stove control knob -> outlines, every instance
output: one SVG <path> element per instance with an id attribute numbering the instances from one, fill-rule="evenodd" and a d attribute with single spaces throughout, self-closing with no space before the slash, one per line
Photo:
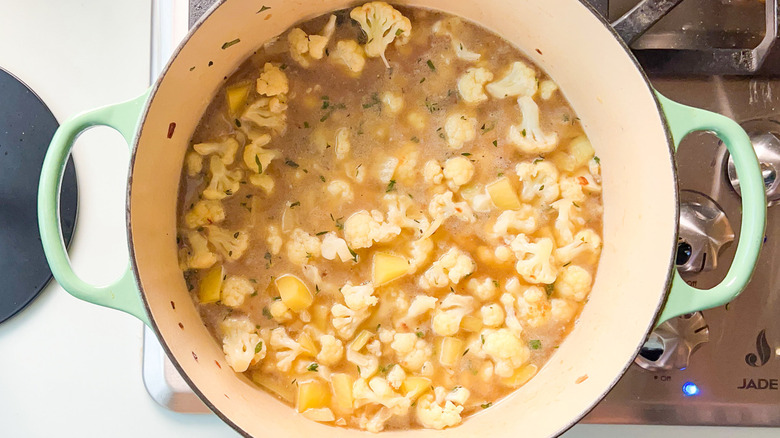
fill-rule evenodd
<path id="1" fill-rule="evenodd" d="M 765 187 L 768 205 L 773 205 L 780 200 L 780 178 L 777 177 L 780 172 L 780 132 L 780 126 L 769 125 L 770 121 L 756 121 L 753 123 L 746 123 L 744 127 L 750 132 L 749 136 L 760 164 Z M 727 172 L 730 183 L 736 192 L 740 194 L 740 185 L 732 157 L 729 154 L 727 165 Z M 756 130 L 751 132 L 751 128 Z"/>
<path id="2" fill-rule="evenodd" d="M 650 335 L 640 351 L 635 361 L 639 366 L 650 371 L 669 371 L 675 369 L 683 370 L 688 366 L 691 355 L 703 344 L 709 341 L 709 329 L 700 311 L 671 319 L 658 326 Z"/>
<path id="3" fill-rule="evenodd" d="M 680 197 L 681 203 L 676 264 L 680 273 L 709 271 L 717 268 L 718 255 L 722 247 L 734 240 L 734 233 L 724 212 L 716 202 L 704 194 L 688 190 L 680 190 Z"/>

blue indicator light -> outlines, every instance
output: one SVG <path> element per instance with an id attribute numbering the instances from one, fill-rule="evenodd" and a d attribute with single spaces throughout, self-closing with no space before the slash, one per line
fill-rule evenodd
<path id="1" fill-rule="evenodd" d="M 694 396 L 699 394 L 700 390 L 698 386 L 695 383 L 691 382 L 685 382 L 682 387 L 682 391 L 685 396 Z"/>

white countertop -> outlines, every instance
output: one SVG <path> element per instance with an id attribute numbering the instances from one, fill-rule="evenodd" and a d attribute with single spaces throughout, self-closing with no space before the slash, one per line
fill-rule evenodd
<path id="1" fill-rule="evenodd" d="M 142 382 L 141 368 L 142 324 L 127 315 L 78 301 L 55 284 L 50 284 L 32 305 L 0 327 L 0 437 L 80 437 L 109 436 L 119 438 L 141 436 L 233 437 L 237 434 L 213 415 L 174 414 L 157 405 L 148 395 Z M 0 3 L 0 65 L 21 78 L 39 94 L 60 121 L 90 108 L 134 97 L 146 89 L 149 73 L 150 0 L 25 0 Z M 88 281 L 105 284 L 117 277 L 127 263 L 124 223 L 124 190 L 128 153 L 118 134 L 102 127 L 86 134 L 78 142 L 75 152 L 80 197 L 79 216 L 71 249 L 73 268 Z M 777 437 L 780 430 L 774 429 L 581 425 L 566 433 L 566 438 L 680 436 L 708 438 Z"/>

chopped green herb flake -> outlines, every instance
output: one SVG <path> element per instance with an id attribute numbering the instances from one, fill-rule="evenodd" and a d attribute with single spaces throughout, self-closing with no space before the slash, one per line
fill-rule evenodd
<path id="1" fill-rule="evenodd" d="M 326 182 L 326 180 L 324 176 L 322 175 L 319 176 L 319 177 L 322 182 Z"/>
<path id="2" fill-rule="evenodd" d="M 481 344 L 484 344 L 485 343 L 485 339 L 484 335 L 480 335 L 481 340 Z"/>
<path id="3" fill-rule="evenodd" d="M 349 247 L 348 248 L 348 249 L 353 258 L 353 261 L 357 262 L 358 260 L 358 254 L 353 250 Z M 342 227 L 343 229 L 343 224 Z M 338 224 L 337 225 L 338 227 Z"/>
<path id="4" fill-rule="evenodd" d="M 263 168 L 258 156 L 256 154 L 255 157 L 255 162 L 258 168 L 258 173 L 261 174 L 263 173 Z"/>
<path id="5" fill-rule="evenodd" d="M 463 352 L 462 356 L 464 356 L 468 353 L 470 349 L 468 348 Z"/>
<path id="6" fill-rule="evenodd" d="M 532 350 L 536 350 L 541 349 L 542 345 L 541 341 L 539 340 L 530 340 L 529 342 L 529 346 Z"/>
<path id="7" fill-rule="evenodd" d="M 482 404 L 480 405 L 482 409 L 486 409 L 492 406 L 492 402 L 487 402 L 489 403 Z"/>
<path id="8" fill-rule="evenodd" d="M 417 331 L 416 333 L 415 331 L 415 335 L 419 338 L 423 338 L 425 335 L 425 333 L 421 331 Z"/>
<path id="9" fill-rule="evenodd" d="M 298 168 L 299 166 L 300 165 L 293 161 L 288 159 L 288 160 L 285 161 L 285 164 L 290 167 L 294 168 Z"/>
<path id="10" fill-rule="evenodd" d="M 494 147 L 497 147 L 497 140 L 494 140 L 492 143 Z"/>
<path id="11" fill-rule="evenodd" d="M 328 231 L 322 231 L 317 233 L 316 232 L 316 236 L 318 236 L 323 235 L 328 233 Z"/>
<path id="12" fill-rule="evenodd" d="M 418 137 L 414 136 L 413 135 L 410 140 L 415 143 L 419 143 L 420 141 Z"/>
<path id="13" fill-rule="evenodd" d="M 404 30 L 402 29 L 397 29 L 396 33 L 394 34 L 397 36 L 399 36 L 403 34 Z"/>
<path id="14" fill-rule="evenodd" d="M 281 64 L 279 68 L 281 69 L 279 70 L 284 70 L 288 67 L 287 66 L 286 64 Z"/>
<path id="15" fill-rule="evenodd" d="M 461 153 L 462 156 L 466 156 L 467 157 L 473 155 L 470 153 L 464 152 L 466 153 Z"/>
<path id="16" fill-rule="evenodd" d="M 378 93 L 374 92 L 371 96 L 369 102 L 361 104 L 363 108 L 366 109 L 373 107 L 381 103 L 381 101 L 378 96 Z"/>
<path id="17" fill-rule="evenodd" d="M 273 317 L 268 308 L 269 307 L 264 307 L 262 310 L 262 314 L 268 319 L 273 319 Z"/>
<path id="18" fill-rule="evenodd" d="M 316 363 L 311 363 L 307 368 L 308 371 L 313 372 L 317 372 L 318 370 L 318 366 L 320 366 Z"/>
<path id="19" fill-rule="evenodd" d="M 543 161 L 544 159 L 545 158 L 539 157 L 534 160 L 532 164 L 536 164 Z"/>
<path id="20" fill-rule="evenodd" d="M 524 137 L 526 137 L 527 134 L 526 129 L 524 129 L 521 131 L 521 135 Z"/>
<path id="21" fill-rule="evenodd" d="M 259 354 L 262 349 L 263 345 L 263 341 L 262 340 L 258 342 L 255 347 L 255 354 Z"/>
<path id="22" fill-rule="evenodd" d="M 420 83 L 421 83 L 425 82 L 426 78 L 423 77 L 419 82 Z"/>
<path id="23" fill-rule="evenodd" d="M 308 122 L 304 121 L 303 125 L 304 127 L 304 128 L 308 129 L 310 126 Z"/>
<path id="24" fill-rule="evenodd" d="M 551 296 L 554 291 L 555 287 L 553 282 L 552 284 L 546 284 L 545 287 L 545 291 L 548 297 Z"/>
<path id="25" fill-rule="evenodd" d="M 240 40 L 241 39 L 237 38 L 231 41 L 227 42 L 225 42 L 221 47 L 223 50 L 228 48 L 240 42 Z"/>
<path id="26" fill-rule="evenodd" d="M 235 119 L 234 122 L 236 126 L 240 128 L 242 126 L 240 121 L 239 119 Z"/>
<path id="27" fill-rule="evenodd" d="M 593 159 L 597 164 L 600 164 L 600 158 L 598 156 L 594 156 Z"/>
<path id="28" fill-rule="evenodd" d="M 493 283 L 496 288 L 500 288 L 498 287 L 500 286 L 498 281 L 497 280 L 493 280 Z"/>
<path id="29" fill-rule="evenodd" d="M 580 208 L 580 205 L 575 202 L 572 201 L 573 206 L 578 207 L 576 208 Z"/>
<path id="30" fill-rule="evenodd" d="M 280 296 L 276 296 L 272 298 L 272 301 L 277 301 L 281 300 L 281 297 Z"/>
<path id="31" fill-rule="evenodd" d="M 290 205 L 290 208 L 293 208 L 297 206 L 300 206 L 300 202 L 298 201 L 295 202 Z"/>
<path id="32" fill-rule="evenodd" d="M 386 193 L 388 193 L 394 191 L 395 191 L 396 180 L 390 180 L 390 181 L 386 189 Z"/>
<path id="33" fill-rule="evenodd" d="M 259 10 L 255 13 L 258 14 L 270 9 L 272 8 L 264 5 L 263 5 L 260 10 Z"/>
<path id="34" fill-rule="evenodd" d="M 436 69 L 435 65 L 434 64 L 431 60 L 428 60 L 426 63 L 431 71 L 435 71 Z"/>

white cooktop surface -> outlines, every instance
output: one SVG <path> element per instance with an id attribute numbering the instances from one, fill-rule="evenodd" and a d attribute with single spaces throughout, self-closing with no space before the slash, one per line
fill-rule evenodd
<path id="1" fill-rule="evenodd" d="M 56 284 L 50 284 L 32 305 L 0 327 L 0 437 L 79 437 L 110 436 L 115 438 L 144 436 L 233 437 L 237 434 L 213 415 L 175 414 L 157 405 L 146 393 L 141 376 L 142 325 L 132 317 L 75 300 Z M 60 121 L 90 108 L 135 97 L 146 88 L 149 74 L 150 0 L 29 0 L 0 2 L 0 65 L 21 78 L 40 95 Z M 78 223 L 71 247 L 71 258 L 76 271 L 86 280 L 104 285 L 119 275 L 126 263 L 123 204 L 128 152 L 118 134 L 102 127 L 86 134 L 78 142 L 75 152 L 80 198 Z M 777 429 L 747 429 L 691 427 L 605 426 L 582 425 L 567 432 L 566 438 L 680 436 L 708 438 L 773 437 L 780 435 Z"/>

